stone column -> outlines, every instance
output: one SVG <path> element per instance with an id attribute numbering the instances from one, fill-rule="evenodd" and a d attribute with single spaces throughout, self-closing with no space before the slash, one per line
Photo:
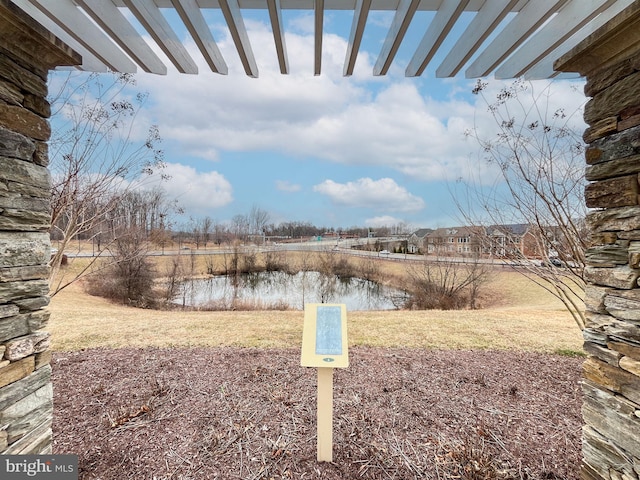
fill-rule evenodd
<path id="1" fill-rule="evenodd" d="M 587 322 L 584 332 L 584 347 L 589 356 L 583 366 L 583 457 L 582 478 L 590 480 L 638 480 L 640 476 L 640 289 L 637 281 L 640 276 L 640 204 L 639 200 L 640 150 L 640 1 L 635 3 L 555 63 L 556 70 L 578 72 L 587 77 L 585 92 L 590 99 L 585 107 L 584 118 L 589 127 L 584 134 L 586 149 L 586 178 L 585 201 L 590 210 L 587 220 L 591 235 L 591 248 L 587 250 L 586 295 Z"/>
<path id="2" fill-rule="evenodd" d="M 44 329 L 48 321 L 48 261 L 50 256 L 49 223 L 50 177 L 47 169 L 48 161 L 47 144 L 50 134 L 49 118 L 51 110 L 46 99 L 48 70 L 57 65 L 79 65 L 80 57 L 8 0 L 0 0 L 0 454 L 50 453 L 51 449 L 51 428 L 53 409 L 49 342 L 49 335 Z"/>

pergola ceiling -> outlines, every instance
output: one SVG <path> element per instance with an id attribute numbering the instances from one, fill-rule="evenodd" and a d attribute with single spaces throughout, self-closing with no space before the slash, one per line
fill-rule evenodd
<path id="1" fill-rule="evenodd" d="M 117 71 L 131 74 L 139 69 L 161 75 L 167 73 L 167 66 L 128 19 L 135 17 L 148 34 L 179 72 L 190 74 L 199 73 L 196 63 L 164 14 L 173 9 L 193 39 L 212 72 L 228 74 L 228 68 L 203 13 L 208 9 L 218 9 L 224 17 L 246 74 L 258 78 L 258 69 L 243 19 L 243 11 L 259 9 L 268 13 L 273 33 L 274 45 L 281 73 L 288 74 L 289 68 L 282 12 L 286 10 L 309 10 L 315 16 L 314 75 L 321 73 L 323 19 L 326 11 L 339 10 L 353 12 L 353 17 L 343 70 L 345 76 L 352 75 L 369 13 L 375 11 L 394 11 L 393 20 L 384 39 L 372 73 L 376 76 L 386 74 L 417 11 L 433 11 L 429 21 L 417 26 L 423 36 L 405 70 L 407 77 L 420 76 L 428 66 L 439 77 L 451 77 L 463 72 L 467 78 L 485 77 L 492 74 L 497 78 L 549 78 L 555 76 L 553 62 L 635 0 L 11 0 L 17 5 L 77 51 L 83 56 L 82 69 L 92 71 Z M 446 38 L 458 32 L 446 51 L 439 52 Z M 437 52 L 440 64 L 432 65 Z"/>

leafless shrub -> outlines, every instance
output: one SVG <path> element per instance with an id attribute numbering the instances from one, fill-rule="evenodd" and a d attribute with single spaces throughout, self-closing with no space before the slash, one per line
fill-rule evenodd
<path id="1" fill-rule="evenodd" d="M 240 255 L 239 268 L 240 273 L 253 273 L 262 270 L 258 267 L 257 256 L 255 251 L 247 251 Z"/>
<path id="2" fill-rule="evenodd" d="M 167 302 L 169 302 L 176 297 L 180 290 L 181 283 L 185 280 L 184 271 L 180 256 L 173 256 L 171 262 L 168 266 L 168 270 L 165 277 L 164 286 L 164 290 L 162 294 L 163 299 Z"/>
<path id="3" fill-rule="evenodd" d="M 318 263 L 316 267 L 321 274 L 329 276 L 333 275 L 343 279 L 352 278 L 356 276 L 356 268 L 349 259 L 347 255 L 343 255 L 337 252 L 330 251 L 332 252 L 323 252 L 318 255 Z"/>
<path id="4" fill-rule="evenodd" d="M 269 272 L 280 271 L 287 271 L 288 269 L 285 252 L 281 251 L 268 251 L 264 253 L 264 260 L 265 270 Z"/>
<path id="5" fill-rule="evenodd" d="M 442 258 L 435 261 L 428 260 L 423 262 L 410 264 L 408 270 L 410 281 L 409 289 L 411 296 L 408 307 L 419 309 L 439 309 L 446 310 L 466 308 L 478 308 L 477 301 L 482 288 L 490 278 L 490 271 L 488 266 L 479 262 L 478 259 L 472 259 L 467 263 L 458 263 L 449 258 Z"/>
<path id="6" fill-rule="evenodd" d="M 111 262 L 99 275 L 93 275 L 87 285 L 87 289 L 90 294 L 102 296 L 121 303 L 141 307 L 150 307 L 156 303 L 156 294 L 154 290 L 154 272 L 147 255 L 147 244 L 141 231 L 129 231 L 118 236 L 111 251 Z"/>
<path id="7" fill-rule="evenodd" d="M 364 279 L 372 281 L 377 281 L 380 279 L 381 271 L 380 264 L 378 260 L 374 257 L 366 256 L 358 266 L 357 271 L 357 276 Z"/>

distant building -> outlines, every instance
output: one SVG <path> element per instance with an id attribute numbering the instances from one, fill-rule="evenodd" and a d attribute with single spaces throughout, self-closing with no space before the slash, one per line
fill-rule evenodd
<path id="1" fill-rule="evenodd" d="M 416 231 L 409 236 L 407 242 L 407 253 L 415 254 L 420 253 L 424 253 L 426 250 L 426 243 L 425 241 L 427 237 L 434 230 L 429 228 L 423 228 Z"/>
<path id="2" fill-rule="evenodd" d="M 457 226 L 457 227 L 438 228 L 427 235 L 426 240 L 427 249 L 425 253 L 428 255 L 440 255 L 444 256 L 463 255 L 478 255 L 483 253 L 482 242 L 484 235 L 484 227 Z"/>
<path id="3" fill-rule="evenodd" d="M 549 227 L 543 232 L 539 231 L 538 227 L 532 224 L 509 224 L 507 225 L 492 225 L 487 227 L 475 226 L 461 226 L 432 229 L 425 228 L 417 230 L 408 237 L 408 253 L 421 253 L 427 255 L 450 256 L 478 256 L 486 258 L 520 259 L 525 258 L 534 259 L 549 258 L 562 244 L 560 232 L 556 232 L 557 228 Z"/>
<path id="4" fill-rule="evenodd" d="M 507 225 L 493 225 L 486 228 L 486 238 L 484 244 L 484 253 L 490 256 L 502 258 L 546 258 L 549 254 L 543 254 L 542 249 L 549 250 L 550 246 L 545 239 L 553 240 L 553 235 L 541 235 L 537 226 L 530 224 L 511 224 Z"/>

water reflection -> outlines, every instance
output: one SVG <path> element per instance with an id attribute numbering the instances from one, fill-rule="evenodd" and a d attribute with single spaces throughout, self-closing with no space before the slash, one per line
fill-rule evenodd
<path id="1" fill-rule="evenodd" d="M 262 272 L 235 276 L 219 276 L 211 278 L 191 280 L 183 284 L 181 293 L 174 299 L 174 303 L 188 306 L 221 309 L 227 309 L 239 304 L 259 309 L 281 308 L 302 309 L 306 303 L 345 303 L 348 310 L 389 310 L 401 307 L 406 297 L 405 292 L 380 285 L 380 284 L 359 278 L 341 279 L 334 275 L 324 275 L 318 272 L 300 272 L 293 275 L 282 272 Z"/>

